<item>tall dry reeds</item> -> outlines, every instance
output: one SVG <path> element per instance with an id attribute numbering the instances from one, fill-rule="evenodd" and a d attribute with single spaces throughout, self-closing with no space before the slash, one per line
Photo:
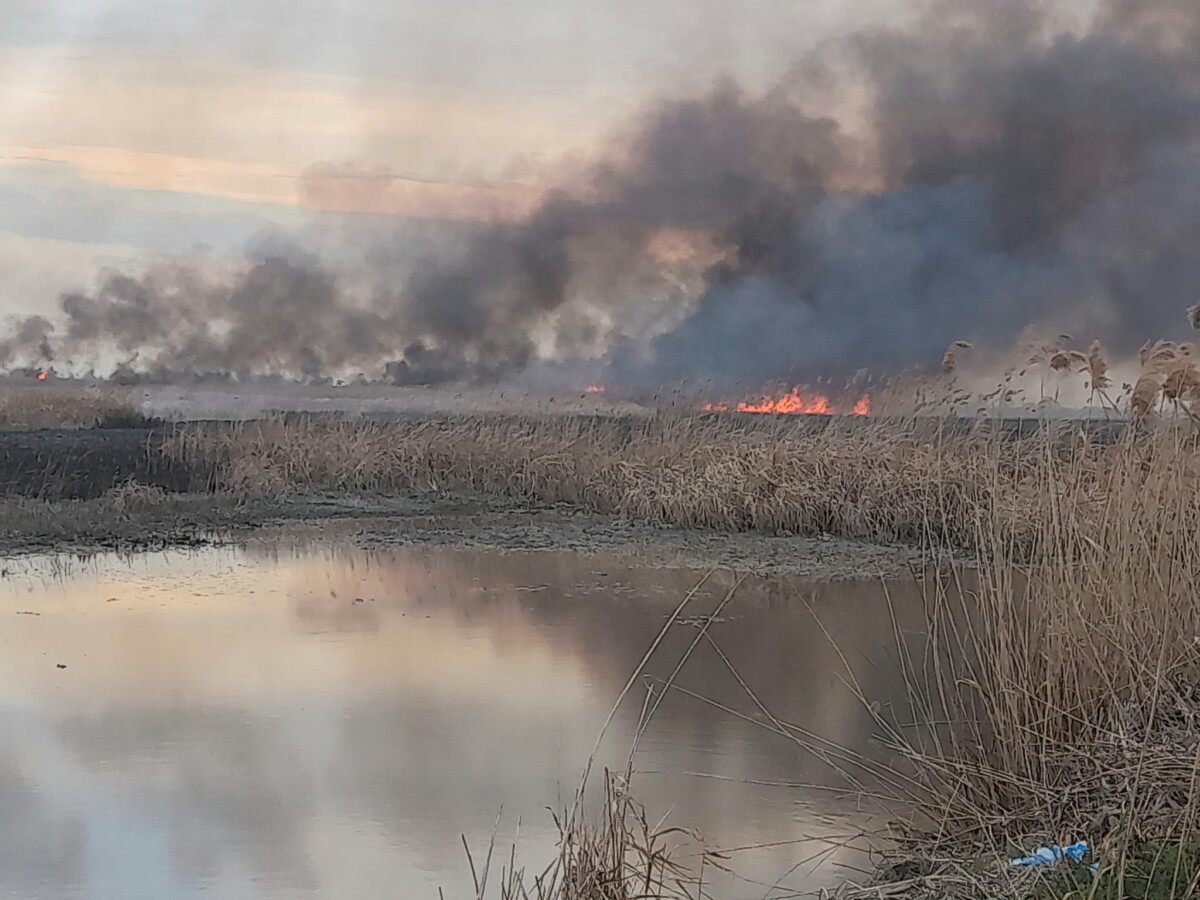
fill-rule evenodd
<path id="1" fill-rule="evenodd" d="M 795 421 L 671 415 L 646 421 L 551 418 L 465 419 L 388 424 L 293 422 L 252 423 L 226 431 L 182 430 L 167 451 L 191 463 L 216 466 L 221 488 L 252 494 L 325 491 L 452 491 L 496 495 L 539 504 L 569 504 L 603 513 L 692 528 L 840 535 L 889 541 L 922 539 L 928 532 L 958 546 L 969 546 L 977 533 L 976 515 L 994 503 L 1012 507 L 1015 526 L 1019 526 L 1022 493 L 1032 489 L 1028 471 L 1040 461 L 1017 446 L 1004 452 L 1002 490 L 988 483 L 986 446 L 1004 439 L 989 431 L 946 431 L 937 424 L 857 421 L 809 427 Z"/>
<path id="2" fill-rule="evenodd" d="M 137 419 L 139 415 L 131 394 L 125 390 L 113 387 L 84 387 L 54 384 L 7 384 L 0 387 L 0 430 L 24 430 L 58 428 L 85 428 L 94 427 L 110 420 Z"/>
<path id="3" fill-rule="evenodd" d="M 1039 552 L 1031 558 L 1015 540 L 1006 511 L 996 505 L 980 512 L 979 552 L 969 570 L 946 570 L 930 583 L 930 652 L 921 659 L 908 658 L 906 678 L 923 727 L 879 717 L 880 729 L 904 761 L 893 798 L 913 812 L 910 848 L 927 857 L 1003 856 L 1039 842 L 1093 841 L 1106 887 L 1095 896 L 1136 896 L 1120 886 L 1138 846 L 1185 847 L 1200 830 L 1200 461 L 1194 428 L 1186 421 L 1129 431 L 1099 455 L 1083 444 L 1064 454 L 1045 444 L 1046 465 L 1032 469 L 1041 486 L 1026 496 L 1039 532 Z M 933 893 L 938 880 L 924 875 L 887 896 L 960 896 Z M 1188 897 L 1198 889 L 1192 864 L 1169 892 L 1145 896 Z M 994 490 L 1004 486 L 999 465 L 990 468 Z M 946 878 L 962 879 L 962 867 L 950 866 Z M 1002 867 L 989 870 L 996 878 L 1012 878 Z M 961 896 L 1031 896 L 983 892 Z"/>

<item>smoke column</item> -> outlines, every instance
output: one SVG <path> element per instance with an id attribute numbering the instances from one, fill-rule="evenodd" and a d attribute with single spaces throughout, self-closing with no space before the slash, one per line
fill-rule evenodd
<path id="1" fill-rule="evenodd" d="M 450 255 L 418 261 L 402 282 L 353 291 L 314 256 L 268 248 L 224 280 L 181 266 L 161 267 L 136 278 L 111 272 L 94 293 L 64 294 L 58 330 L 39 317 L 21 323 L 0 347 L 0 364 L 17 356 L 66 357 L 108 347 L 161 371 L 314 374 L 348 366 L 364 370 L 390 362 L 395 378 L 412 383 L 496 380 L 518 373 L 540 358 L 602 360 L 619 380 L 654 385 L 687 377 L 763 380 L 937 363 L 950 340 L 1009 347 L 1028 326 L 1098 337 L 1119 353 L 1186 327 L 1182 310 L 1200 298 L 1200 7 L 1192 0 L 1106 0 L 1083 33 L 1056 32 L 1043 4 L 1025 0 L 967 3 L 936 3 L 911 31 L 864 31 L 830 46 L 760 96 L 723 82 L 697 97 L 658 103 L 631 125 L 624 140 L 570 189 L 549 193 L 526 220 L 472 228 Z M 828 98 L 865 97 L 857 116 L 832 114 Z"/>

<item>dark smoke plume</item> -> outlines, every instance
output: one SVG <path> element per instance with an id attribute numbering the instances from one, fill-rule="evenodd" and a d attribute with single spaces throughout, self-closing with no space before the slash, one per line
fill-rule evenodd
<path id="1" fill-rule="evenodd" d="M 363 293 L 303 254 L 263 254 L 225 282 L 184 267 L 161 268 L 137 278 L 112 273 L 95 294 L 62 297 L 65 324 L 52 334 L 45 319 L 29 319 L 0 348 L 0 357 L 80 355 L 107 346 L 163 370 L 312 374 L 385 364 L 396 379 L 414 383 L 499 379 L 519 372 L 541 357 L 605 359 L 623 380 L 657 384 L 686 377 L 765 380 L 937 364 L 949 341 L 1010 346 L 1027 326 L 1097 336 L 1120 352 L 1178 331 L 1200 288 L 1200 5 L 1191 0 L 1107 0 L 1084 33 L 1056 32 L 1042 2 L 937 2 L 911 31 L 865 31 L 827 49 L 765 94 L 752 96 L 725 82 L 700 98 L 661 103 L 636 123 L 618 150 L 590 170 L 579 188 L 550 193 L 524 222 L 476 227 L 450 256 L 419 261 L 396 288 L 387 280 Z M 817 113 L 818 97 L 848 98 L 866 92 L 863 121 Z M 663 254 L 664 240 L 672 236 L 685 251 Z"/>

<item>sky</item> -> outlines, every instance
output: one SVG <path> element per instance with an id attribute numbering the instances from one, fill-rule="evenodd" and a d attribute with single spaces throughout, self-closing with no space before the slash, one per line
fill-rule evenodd
<path id="1" fill-rule="evenodd" d="M 619 124 L 652 99 L 701 91 L 723 74 L 751 85 L 769 83 L 819 43 L 862 26 L 900 21 L 910 12 L 897 0 L 571 0 L 467 0 L 453 4 L 428 0 L 0 0 L 0 315 L 52 311 L 60 291 L 90 286 L 100 266 L 133 266 L 157 255 L 233 254 L 265 229 L 306 229 L 331 214 L 388 214 L 400 220 L 467 220 L 520 215 L 549 183 L 618 136 Z"/>

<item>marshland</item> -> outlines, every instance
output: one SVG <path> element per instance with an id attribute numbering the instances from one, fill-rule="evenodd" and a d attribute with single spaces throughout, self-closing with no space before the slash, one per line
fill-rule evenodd
<path id="1" fill-rule="evenodd" d="M 1200 884 L 1196 796 L 1200 738 L 1200 464 L 1192 406 L 1200 397 L 1189 345 L 1147 346 L 1135 385 L 1113 386 L 1100 347 L 1050 366 L 1101 397 L 1105 416 L 1085 420 L 951 415 L 931 404 L 905 416 L 761 416 L 664 408 L 641 414 L 352 414 L 289 412 L 242 420 L 166 421 L 115 388 L 24 387 L 4 398 L 2 540 L 8 555 L 0 588 L 12 619 L 8 682 L 25 685 L 6 750 L 22 774 L 9 785 L 34 824 L 11 836 L 25 860 L 7 879 L 56 897 L 105 882 L 83 847 L 105 828 L 114 853 L 149 853 L 152 882 L 168 893 L 196 883 L 235 893 L 241 878 L 265 878 L 280 891 L 378 895 L 379 886 L 512 898 L 773 897 L 819 892 L 848 897 L 1186 897 Z M 1086 839 L 1087 864 L 1014 869 L 1007 858 Z M 321 838 L 346 847 L 341 863 L 299 848 Z M 202 854 L 182 869 L 154 848 L 162 842 Z M 249 764 L 235 783 L 219 767 L 230 753 Z M 953 346 L 945 362 L 943 400 L 955 398 Z M 175 824 L 163 816 L 180 804 L 204 814 Z M 270 774 L 283 752 L 291 775 Z"/>
<path id="2" fill-rule="evenodd" d="M 1173 899 L 1200 896 L 1200 360 L 1200 4 L 1193 0 L 755 0 L 749 3 L 342 0 L 337 3 L 0 0 L 0 760 L 0 900 L 111 898 L 547 900 L 982 900 Z"/>

